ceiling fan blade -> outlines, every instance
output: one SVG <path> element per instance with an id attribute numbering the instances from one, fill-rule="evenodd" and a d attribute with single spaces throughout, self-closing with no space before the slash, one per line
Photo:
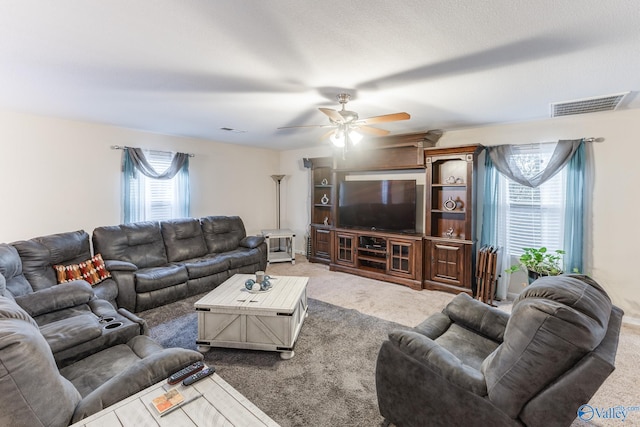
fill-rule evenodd
<path id="1" fill-rule="evenodd" d="M 372 127 L 368 126 L 357 126 L 353 128 L 355 129 L 354 130 L 364 133 L 366 133 L 377 136 L 383 136 L 387 135 L 391 132 L 390 131 L 382 129 Z"/>
<path id="2" fill-rule="evenodd" d="M 377 116 L 367 118 L 356 121 L 357 124 L 373 124 L 387 122 L 406 120 L 410 119 L 410 115 L 406 112 L 397 113 Z"/>
<path id="3" fill-rule="evenodd" d="M 337 129 L 333 129 L 323 135 L 320 139 L 321 140 L 323 140 L 330 137 L 332 135 L 337 131 Z"/>
<path id="4" fill-rule="evenodd" d="M 345 122 L 344 119 L 341 114 L 337 111 L 332 109 L 326 108 L 319 108 L 319 110 L 329 117 L 332 120 L 336 122 L 341 124 Z"/>
<path id="5" fill-rule="evenodd" d="M 283 129 L 302 128 L 318 128 L 331 127 L 335 125 L 327 124 L 323 124 L 325 125 L 307 125 L 289 126 L 279 127 L 276 129 Z"/>

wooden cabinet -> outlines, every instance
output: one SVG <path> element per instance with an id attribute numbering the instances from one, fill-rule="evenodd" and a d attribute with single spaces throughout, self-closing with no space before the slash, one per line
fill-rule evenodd
<path id="1" fill-rule="evenodd" d="M 477 159 L 483 147 L 479 145 L 461 147 L 425 149 L 426 181 L 427 187 L 425 221 L 425 236 L 424 261 L 425 275 L 423 284 L 426 289 L 438 289 L 473 294 L 474 290 L 475 239 L 476 185 Z"/>
<path id="2" fill-rule="evenodd" d="M 390 274 L 411 279 L 415 279 L 415 255 L 414 242 L 400 240 L 396 238 L 389 238 L 388 245 L 389 261 L 387 267 L 388 274 Z"/>
<path id="3" fill-rule="evenodd" d="M 331 259 L 332 230 L 328 227 L 312 225 L 310 237 L 312 241 L 310 259 L 311 262 L 315 262 L 329 264 Z"/>
<path id="4" fill-rule="evenodd" d="M 310 261 L 320 263 L 329 264 L 331 260 L 332 242 L 332 229 L 334 225 L 335 217 L 336 184 L 335 177 L 332 166 L 333 162 L 331 158 L 312 158 L 311 161 L 311 205 L 310 209 L 311 215 L 311 228 L 310 232 L 311 246 Z"/>
<path id="5" fill-rule="evenodd" d="M 429 276 L 427 279 L 430 283 L 431 287 L 446 290 L 452 287 L 457 288 L 468 288 L 467 284 L 472 277 L 468 276 L 472 273 L 469 268 L 465 268 L 468 264 L 470 257 L 470 252 L 473 246 L 465 242 L 457 242 L 450 240 L 426 240 L 426 250 L 427 258 L 430 264 L 427 270 Z"/>
<path id="6" fill-rule="evenodd" d="M 404 285 L 416 289 L 422 289 L 422 235 L 399 235 L 390 233 L 335 229 L 335 251 L 330 268 L 335 271 L 340 271 Z"/>
<path id="7" fill-rule="evenodd" d="M 355 234 L 339 231 L 335 231 L 335 238 L 336 245 L 335 250 L 335 263 L 351 267 L 355 266 L 356 236 Z"/>
<path id="8" fill-rule="evenodd" d="M 328 157 L 311 159 L 311 240 L 310 261 L 328 264 L 331 269 L 405 285 L 415 289 L 432 289 L 473 294 L 475 290 L 476 202 L 476 179 L 478 158 L 484 147 L 480 145 L 444 148 L 426 147 L 425 134 L 410 134 L 369 144 L 369 149 L 358 153 L 352 152 L 344 159 Z M 425 179 L 424 203 L 419 211 L 424 211 L 424 234 L 411 235 L 345 228 L 339 228 L 338 206 L 339 184 L 350 173 L 376 173 L 380 171 L 415 170 L 424 167 Z"/>

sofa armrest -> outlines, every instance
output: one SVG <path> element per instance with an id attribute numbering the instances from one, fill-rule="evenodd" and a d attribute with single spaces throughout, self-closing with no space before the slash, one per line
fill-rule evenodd
<path id="1" fill-rule="evenodd" d="M 0 271 L 0 296 L 5 296 L 6 290 L 6 280 L 3 274 Z"/>
<path id="2" fill-rule="evenodd" d="M 53 286 L 49 288 L 24 295 L 15 298 L 16 302 L 33 317 L 47 313 L 88 303 L 94 297 L 94 293 L 90 285 L 85 280 L 78 280 Z"/>
<path id="3" fill-rule="evenodd" d="M 55 353 L 81 344 L 101 336 L 102 334 L 102 328 L 96 316 L 89 313 L 69 317 L 44 325 L 39 328 L 50 347 L 52 352 Z"/>
<path id="4" fill-rule="evenodd" d="M 130 311 L 124 308 L 118 308 L 118 313 L 124 317 L 139 325 L 140 327 L 140 335 L 148 335 L 149 329 L 147 322 L 143 319 L 130 312 Z"/>
<path id="5" fill-rule="evenodd" d="M 504 334 L 507 322 L 510 316 L 509 314 L 473 298 L 466 294 L 458 294 L 445 308 L 443 312 L 454 322 L 464 326 L 485 336 L 497 342 L 501 343 L 504 338 Z"/>
<path id="6" fill-rule="evenodd" d="M 114 260 L 105 260 L 105 267 L 109 272 L 116 271 L 128 271 L 132 272 L 138 270 L 138 267 L 134 264 L 126 261 Z"/>
<path id="7" fill-rule="evenodd" d="M 135 281 L 134 272 L 129 271 L 111 270 L 112 279 L 116 282 L 118 289 L 116 300 L 118 307 L 123 307 L 130 311 L 135 312 L 137 296 L 135 285 Z"/>
<path id="8" fill-rule="evenodd" d="M 389 334 L 389 340 L 395 345 L 404 353 L 416 360 L 448 381 L 457 386 L 481 396 L 487 396 L 487 388 L 484 376 L 480 371 L 462 363 L 458 358 L 429 338 L 417 332 L 411 331 L 395 331 Z"/>
<path id="9" fill-rule="evenodd" d="M 240 246 L 252 249 L 256 248 L 266 241 L 265 240 L 264 236 L 245 236 L 240 242 Z"/>

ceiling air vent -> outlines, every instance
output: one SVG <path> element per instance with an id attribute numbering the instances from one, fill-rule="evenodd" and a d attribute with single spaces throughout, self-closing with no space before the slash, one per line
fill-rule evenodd
<path id="1" fill-rule="evenodd" d="M 555 117 L 562 116 L 615 110 L 624 98 L 629 92 L 622 93 L 569 101 L 553 103 L 550 104 L 551 110 L 551 117 Z"/>

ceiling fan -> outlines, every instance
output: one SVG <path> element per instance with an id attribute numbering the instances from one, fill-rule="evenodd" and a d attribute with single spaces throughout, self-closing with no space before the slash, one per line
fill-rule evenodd
<path id="1" fill-rule="evenodd" d="M 346 109 L 346 104 L 351 99 L 351 95 L 346 93 L 339 93 L 336 98 L 343 108 L 336 110 L 328 108 L 319 108 L 319 110 L 329 118 L 329 124 L 321 125 L 310 125 L 279 127 L 278 129 L 301 128 L 315 127 L 320 128 L 332 127 L 332 129 L 321 137 L 323 139 L 328 137 L 335 146 L 346 149 L 350 144 L 356 145 L 363 137 L 359 132 L 377 136 L 383 136 L 388 135 L 390 131 L 369 126 L 369 125 L 410 119 L 410 114 L 403 112 L 383 115 L 360 119 L 357 113 Z"/>

